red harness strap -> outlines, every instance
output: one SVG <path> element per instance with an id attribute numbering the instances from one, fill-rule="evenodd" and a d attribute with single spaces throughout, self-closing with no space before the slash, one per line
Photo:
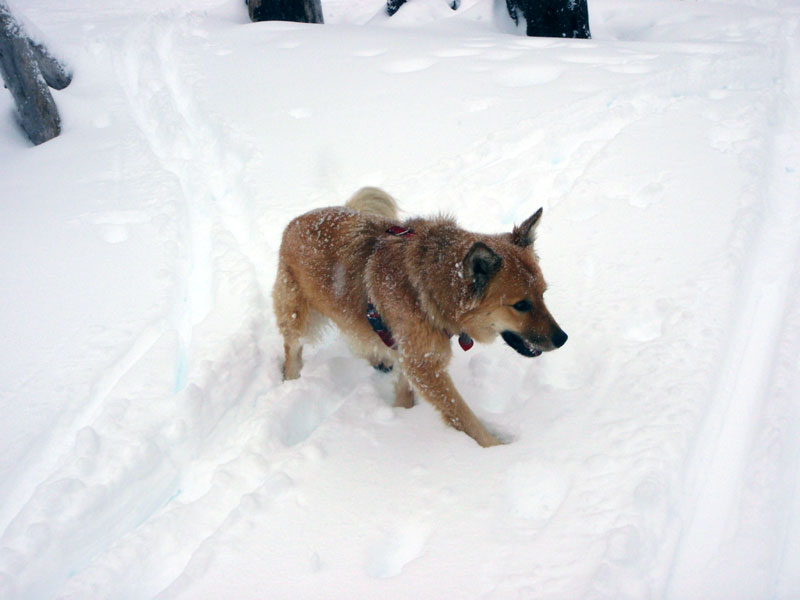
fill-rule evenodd
<path id="1" fill-rule="evenodd" d="M 366 316 L 372 328 L 378 335 L 385 345 L 392 349 L 396 349 L 396 343 L 390 331 L 384 324 L 380 316 L 371 301 L 368 300 Z"/>
<path id="2" fill-rule="evenodd" d="M 392 349 L 396 349 L 396 342 L 393 337 L 391 332 L 383 322 L 381 317 L 371 300 L 368 300 L 366 315 L 368 321 L 373 329 L 387 347 Z M 461 332 L 458 337 L 458 342 L 463 351 L 468 351 L 473 347 L 474 342 L 468 334 Z M 453 337 L 449 332 L 445 331 L 449 337 Z"/>
<path id="3" fill-rule="evenodd" d="M 403 227 L 398 225 L 393 225 L 386 230 L 386 234 L 387 233 L 394 236 L 405 237 L 415 235 L 416 232 L 412 229 Z"/>

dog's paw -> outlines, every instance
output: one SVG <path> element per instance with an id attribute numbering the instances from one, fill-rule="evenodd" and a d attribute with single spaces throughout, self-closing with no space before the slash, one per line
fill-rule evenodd
<path id="1" fill-rule="evenodd" d="M 511 444 L 514 440 L 513 436 L 507 433 L 502 432 L 488 426 L 487 431 L 487 435 L 491 438 L 492 442 L 487 444 L 484 444 L 479 441 L 482 447 L 487 447 Z"/>
<path id="2" fill-rule="evenodd" d="M 504 442 L 495 437 L 490 434 L 483 436 L 477 440 L 480 445 L 485 448 L 494 446 L 503 445 Z"/>

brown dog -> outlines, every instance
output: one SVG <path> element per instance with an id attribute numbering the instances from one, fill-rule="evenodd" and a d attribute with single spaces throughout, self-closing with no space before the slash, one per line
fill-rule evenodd
<path id="1" fill-rule="evenodd" d="M 280 248 L 278 274 L 273 292 L 274 307 L 285 350 L 284 379 L 298 378 L 302 367 L 302 342 L 312 339 L 319 323 L 329 318 L 347 335 L 356 352 L 368 358 L 374 366 L 388 370 L 394 365 L 399 370 L 395 406 L 413 407 L 413 390 L 435 406 L 448 424 L 468 434 L 484 447 L 501 443 L 482 425 L 458 393 L 446 370 L 452 353 L 449 339 L 456 334 L 465 350 L 475 341 L 488 344 L 499 333 L 508 345 L 524 356 L 533 357 L 562 346 L 568 337 L 551 316 L 542 299 L 546 285 L 532 248 L 535 228 L 542 213 L 542 208 L 508 234 L 484 235 L 461 230 L 451 218 L 413 219 L 398 224 L 397 207 L 390 195 L 376 188 L 363 188 L 344 206 L 314 210 L 293 220 L 285 230 Z"/>

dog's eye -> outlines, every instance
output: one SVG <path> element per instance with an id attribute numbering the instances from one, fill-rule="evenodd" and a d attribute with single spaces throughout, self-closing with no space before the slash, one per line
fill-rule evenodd
<path id="1" fill-rule="evenodd" d="M 531 302 L 526 299 L 519 301 L 513 305 L 512 305 L 514 309 L 520 312 L 526 312 L 531 310 L 532 306 Z"/>

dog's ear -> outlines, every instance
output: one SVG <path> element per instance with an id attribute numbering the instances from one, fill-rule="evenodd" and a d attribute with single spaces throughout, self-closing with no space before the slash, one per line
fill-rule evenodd
<path id="1" fill-rule="evenodd" d="M 491 279 L 500 269 L 502 265 L 502 258 L 484 243 L 476 241 L 467 253 L 463 261 L 464 271 L 466 280 L 472 283 L 473 292 L 475 296 L 479 297 L 483 294 Z"/>
<path id="2" fill-rule="evenodd" d="M 539 208 L 535 213 L 520 225 L 514 227 L 511 235 L 512 241 L 515 245 L 520 246 L 524 248 L 532 245 L 535 237 L 535 229 L 544 209 Z"/>

